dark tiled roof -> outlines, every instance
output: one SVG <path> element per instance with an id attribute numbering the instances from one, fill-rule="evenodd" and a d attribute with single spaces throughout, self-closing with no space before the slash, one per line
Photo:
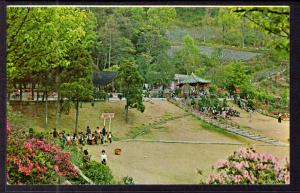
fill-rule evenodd
<path id="1" fill-rule="evenodd" d="M 93 84 L 98 85 L 106 85 L 110 83 L 116 78 L 117 78 L 117 73 L 115 72 L 105 71 L 101 71 L 103 72 L 96 73 L 94 74 L 93 79 Z"/>

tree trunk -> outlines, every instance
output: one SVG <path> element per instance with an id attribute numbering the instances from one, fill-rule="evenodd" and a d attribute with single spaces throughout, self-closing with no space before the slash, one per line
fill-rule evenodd
<path id="1" fill-rule="evenodd" d="M 99 69 L 99 56 L 97 56 L 96 60 L 96 64 Z"/>
<path id="2" fill-rule="evenodd" d="M 60 116 L 61 118 L 60 114 L 60 110 L 61 106 L 60 103 L 61 105 L 60 100 L 60 91 L 58 88 L 57 93 L 58 97 L 57 95 L 56 110 L 56 128 L 58 128 L 60 123 Z"/>
<path id="3" fill-rule="evenodd" d="M 111 50 L 112 46 L 111 43 L 112 45 L 111 34 L 111 30 L 110 32 L 110 39 L 109 52 L 109 56 L 108 60 L 109 58 L 108 64 L 108 68 L 110 68 L 111 62 Z"/>
<path id="4" fill-rule="evenodd" d="M 22 108 L 22 103 L 23 93 L 22 84 L 20 84 L 20 108 Z"/>
<path id="5" fill-rule="evenodd" d="M 128 106 L 128 100 L 126 99 L 125 113 L 125 118 L 127 124 L 128 122 L 128 109 L 129 111 Z"/>
<path id="6" fill-rule="evenodd" d="M 75 125 L 75 133 L 77 136 L 78 130 L 78 124 L 79 110 L 79 102 L 77 99 L 76 104 L 76 110 Z"/>
<path id="7" fill-rule="evenodd" d="M 44 94 L 45 96 L 46 94 L 45 99 L 46 99 L 45 102 L 45 127 L 47 130 L 48 126 L 48 93 L 47 88 L 46 86 L 46 90 Z"/>
<path id="8" fill-rule="evenodd" d="M 42 98 L 42 102 L 46 101 L 45 100 L 45 92 L 43 92 Z"/>
<path id="9" fill-rule="evenodd" d="M 22 104 L 23 92 L 22 85 L 21 83 L 19 88 L 20 90 L 20 101 Z"/>
<path id="10" fill-rule="evenodd" d="M 34 91 L 35 85 L 36 84 L 32 83 L 31 93 L 32 97 L 33 102 L 34 100 Z"/>
<path id="11" fill-rule="evenodd" d="M 223 23 L 222 28 L 222 33 L 223 41 L 223 45 L 225 45 L 225 27 Z"/>
<path id="12" fill-rule="evenodd" d="M 242 25 L 242 48 L 246 47 L 245 46 L 245 29 L 244 31 L 245 23 L 245 16 L 243 16 Z"/>
<path id="13" fill-rule="evenodd" d="M 60 116 L 60 107 L 61 109 L 60 103 L 61 105 L 60 100 L 60 80 L 59 76 L 56 76 L 56 88 L 57 94 L 56 109 L 56 128 L 60 127 L 59 126 Z M 60 73 L 59 70 L 58 73 Z"/>
<path id="14" fill-rule="evenodd" d="M 125 110 L 125 118 L 127 124 L 128 122 L 128 107 L 126 105 Z"/>
<path id="15" fill-rule="evenodd" d="M 11 90 L 8 86 L 7 91 L 7 103 L 9 104 L 11 94 Z"/>
<path id="16" fill-rule="evenodd" d="M 37 94 L 36 103 L 37 105 L 39 101 L 39 91 L 38 88 L 36 92 L 37 92 L 36 96 Z"/>
<path id="17" fill-rule="evenodd" d="M 36 116 L 38 111 L 39 97 L 39 92 L 37 88 L 37 94 L 36 103 L 36 107 L 35 114 Z"/>

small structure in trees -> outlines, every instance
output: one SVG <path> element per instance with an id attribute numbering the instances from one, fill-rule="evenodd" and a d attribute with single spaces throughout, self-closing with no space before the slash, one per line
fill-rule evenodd
<path id="1" fill-rule="evenodd" d="M 187 94 L 187 88 L 189 91 L 191 87 L 193 87 L 196 95 L 197 95 L 201 92 L 202 93 L 208 93 L 208 87 L 210 83 L 210 81 L 203 79 L 197 76 L 192 73 L 191 75 L 179 76 L 177 75 L 178 78 L 182 78 L 181 80 L 179 79 L 174 81 L 177 81 L 177 87 L 178 85 L 180 89 L 181 87 L 181 94 Z"/>
<path id="2" fill-rule="evenodd" d="M 118 77 L 118 73 L 117 72 L 103 71 L 101 72 L 95 73 L 93 77 L 93 82 L 94 86 L 100 90 L 101 86 L 103 88 L 113 82 L 113 80 L 114 80 Z"/>

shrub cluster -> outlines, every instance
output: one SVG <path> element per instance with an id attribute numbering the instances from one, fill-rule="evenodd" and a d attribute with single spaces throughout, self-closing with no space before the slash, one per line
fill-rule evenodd
<path id="1" fill-rule="evenodd" d="M 84 174 L 86 176 L 90 179 L 96 184 L 113 184 L 113 176 L 111 171 L 109 167 L 93 160 L 81 166 L 80 168 Z"/>
<path id="2" fill-rule="evenodd" d="M 221 160 L 216 163 L 214 167 L 217 173 L 210 176 L 209 184 L 289 184 L 290 180 L 290 171 L 289 164 L 288 160 L 282 161 L 272 155 L 268 154 L 258 153 L 254 147 L 244 149 L 243 147 L 225 160 Z"/>

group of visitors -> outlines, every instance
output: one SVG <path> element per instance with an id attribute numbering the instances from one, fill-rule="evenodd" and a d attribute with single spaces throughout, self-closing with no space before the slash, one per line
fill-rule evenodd
<path id="1" fill-rule="evenodd" d="M 225 119 L 230 119 L 230 117 L 239 117 L 240 115 L 241 114 L 237 111 L 229 107 L 222 107 L 219 106 L 215 107 L 202 107 L 198 110 L 203 113 L 207 113 L 211 114 L 214 119 L 217 119 L 218 117 L 227 118 Z"/>
<path id="2" fill-rule="evenodd" d="M 101 131 L 99 127 L 98 126 L 94 132 L 93 133 L 91 129 L 88 125 L 86 131 L 86 136 L 87 144 L 91 145 L 96 144 L 98 144 L 99 139 L 100 141 L 100 143 L 105 145 L 109 143 L 112 143 L 112 132 L 108 131 L 110 132 L 106 131 L 105 125 Z M 81 137 L 82 135 L 80 142 L 84 140 L 84 136 L 82 132 L 80 132 Z"/>
<path id="3" fill-rule="evenodd" d="M 93 133 L 91 129 L 89 126 L 87 126 L 86 133 L 81 132 L 80 131 L 78 135 L 74 133 L 73 135 L 67 134 L 66 135 L 65 131 L 58 132 L 56 128 L 54 128 L 53 132 L 50 133 L 50 136 L 54 138 L 58 138 L 62 140 L 63 144 L 69 145 L 73 144 L 76 145 L 80 144 L 84 146 L 86 142 L 89 145 L 98 144 L 98 142 L 99 140 L 101 144 L 107 145 L 109 143 L 107 142 L 112 143 L 112 132 L 108 132 L 105 127 L 105 125 L 101 131 L 99 127 L 98 126 L 94 132 Z"/>

